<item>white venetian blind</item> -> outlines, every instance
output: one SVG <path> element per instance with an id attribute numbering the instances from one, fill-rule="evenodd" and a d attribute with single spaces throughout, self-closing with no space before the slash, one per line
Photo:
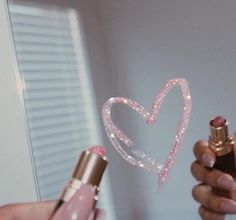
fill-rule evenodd
<path id="1" fill-rule="evenodd" d="M 35 171 L 36 180 L 39 194 L 39 198 L 43 200 L 48 199 L 57 198 L 63 186 L 71 174 L 79 155 L 79 152 L 92 144 L 97 144 L 99 141 L 95 120 L 95 111 L 89 78 L 84 57 L 83 48 L 77 15 L 75 11 L 71 9 L 60 9 L 53 7 L 27 6 L 14 3 L 9 3 L 9 11 L 20 76 L 22 82 L 23 96 L 29 135 L 30 146 L 32 154 L 32 160 Z"/>

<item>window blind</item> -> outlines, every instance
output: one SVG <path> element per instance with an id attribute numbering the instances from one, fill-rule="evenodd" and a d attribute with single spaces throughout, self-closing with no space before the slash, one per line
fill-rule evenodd
<path id="1" fill-rule="evenodd" d="M 68 179 L 78 159 L 78 154 L 92 144 L 96 144 L 100 142 L 98 131 L 96 125 L 96 111 L 94 107 L 94 101 L 88 73 L 86 66 L 81 30 L 79 27 L 79 22 L 78 17 L 75 11 L 71 9 L 61 9 L 54 7 L 28 6 L 10 2 L 9 5 L 9 11 L 15 48 L 22 87 L 23 101 L 25 107 L 26 121 L 28 128 L 30 147 L 39 197 L 42 200 L 57 198 L 65 183 Z"/>

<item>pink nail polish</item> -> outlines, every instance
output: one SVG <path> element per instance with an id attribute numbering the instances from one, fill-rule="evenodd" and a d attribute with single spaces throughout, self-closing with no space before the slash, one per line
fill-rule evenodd
<path id="1" fill-rule="evenodd" d="M 235 191 L 235 183 L 232 177 L 233 176 L 228 175 L 224 175 L 220 177 L 217 180 L 218 185 L 223 188 L 230 191 Z"/>
<path id="2" fill-rule="evenodd" d="M 206 166 L 211 167 L 209 168 L 213 167 L 213 166 L 215 162 L 213 157 L 205 153 L 204 155 L 203 153 L 202 160 Z"/>
<path id="3" fill-rule="evenodd" d="M 92 209 L 93 209 L 95 202 L 95 192 L 94 188 L 90 185 L 82 185 L 80 188 L 72 198 L 69 202 L 66 203 L 61 217 L 64 220 L 87 220 Z"/>
<path id="4" fill-rule="evenodd" d="M 221 205 L 222 210 L 225 212 L 232 213 L 236 213 L 236 202 L 232 200 L 227 200 L 229 201 L 224 201 Z"/>

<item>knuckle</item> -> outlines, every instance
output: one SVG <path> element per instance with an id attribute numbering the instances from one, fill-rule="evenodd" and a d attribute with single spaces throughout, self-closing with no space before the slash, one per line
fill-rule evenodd
<path id="1" fill-rule="evenodd" d="M 200 145 L 201 140 L 197 140 L 199 141 L 195 142 L 193 149 L 194 152 L 196 152 L 196 151 Z"/>
<path id="2" fill-rule="evenodd" d="M 206 170 L 206 171 L 202 173 L 202 178 L 205 183 L 209 184 L 212 180 L 212 175 L 210 171 L 208 170 Z"/>
<path id="3" fill-rule="evenodd" d="M 204 212 L 204 210 L 202 206 L 199 206 L 199 207 L 198 211 L 200 216 L 202 216 Z"/>
<path id="4" fill-rule="evenodd" d="M 200 168 L 199 166 L 199 162 L 198 161 L 194 161 L 196 162 L 193 162 L 190 168 L 190 170 L 194 178 L 198 181 L 202 181 L 202 177 L 203 173 Z"/>
<path id="5" fill-rule="evenodd" d="M 212 172 L 207 172 L 205 176 L 206 181 L 208 185 L 213 187 L 216 186 L 217 186 L 217 179 L 218 177 L 216 173 Z"/>
<path id="6" fill-rule="evenodd" d="M 204 140 L 198 140 L 194 145 L 194 146 L 193 150 L 195 154 L 196 154 L 196 153 L 200 147 L 205 146 L 206 146 L 206 143 L 208 143 Z"/>
<path id="7" fill-rule="evenodd" d="M 197 185 L 193 187 L 192 190 L 192 197 L 198 202 L 199 202 L 198 199 L 197 194 L 198 196 L 198 185 Z"/>
<path id="8" fill-rule="evenodd" d="M 201 146 L 205 146 L 207 141 L 205 140 L 198 140 L 195 144 L 194 146 L 197 147 Z"/>
<path id="9" fill-rule="evenodd" d="M 217 219 L 218 220 L 225 220 L 225 216 L 224 215 L 214 214 L 213 214 L 211 219 L 213 220 Z"/>
<path id="10" fill-rule="evenodd" d="M 199 209 L 199 214 L 203 220 L 213 220 L 213 219 L 209 212 L 202 206 L 200 206 Z"/>
<path id="11" fill-rule="evenodd" d="M 196 161 L 192 163 L 190 169 L 191 172 L 193 176 L 195 176 L 196 168 Z"/>
<path id="12" fill-rule="evenodd" d="M 208 196 L 206 196 L 204 202 L 203 200 L 203 204 L 206 208 L 207 206 L 207 209 L 212 210 L 217 210 L 218 208 L 217 206 L 216 208 L 216 203 L 212 197 Z"/>
<path id="13" fill-rule="evenodd" d="M 199 214 L 203 220 L 225 220 L 225 215 L 216 213 L 206 209 L 205 207 L 201 206 L 199 208 Z"/>

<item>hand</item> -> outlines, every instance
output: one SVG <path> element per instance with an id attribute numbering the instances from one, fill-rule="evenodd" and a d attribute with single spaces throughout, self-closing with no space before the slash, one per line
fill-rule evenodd
<path id="1" fill-rule="evenodd" d="M 232 214 L 236 213 L 236 201 L 235 203 L 236 191 L 235 193 L 236 186 L 235 182 L 232 176 L 228 174 L 215 169 L 211 169 L 215 163 L 216 157 L 214 153 L 208 146 L 208 141 L 200 141 L 195 144 L 194 151 L 195 155 L 197 159 L 191 166 L 191 171 L 194 177 L 201 183 L 193 188 L 192 193 L 195 200 L 200 203 L 199 213 L 203 220 L 224 220 L 226 214 Z M 226 194 L 231 194 L 231 199 L 227 198 Z M 222 193 L 222 190 L 227 193 Z M 221 192 L 221 194 L 218 193 Z"/>
<path id="2" fill-rule="evenodd" d="M 53 201 L 47 201 L 49 202 L 31 203 L 8 205 L 0 207 L 0 219 L 9 220 L 48 220 L 54 208 L 56 203 Z M 104 218 L 105 211 L 104 210 L 100 210 L 96 209 L 95 219 L 93 220 L 103 220 Z M 68 219 L 64 219 L 62 220 L 66 220 Z"/>
<path id="3" fill-rule="evenodd" d="M 33 203 L 20 204 L 8 205 L 1 207 L 0 208 L 0 219 L 9 220 L 45 220 L 49 219 L 50 216 L 55 206 L 55 202 L 51 201 L 47 202 L 35 203 Z"/>

